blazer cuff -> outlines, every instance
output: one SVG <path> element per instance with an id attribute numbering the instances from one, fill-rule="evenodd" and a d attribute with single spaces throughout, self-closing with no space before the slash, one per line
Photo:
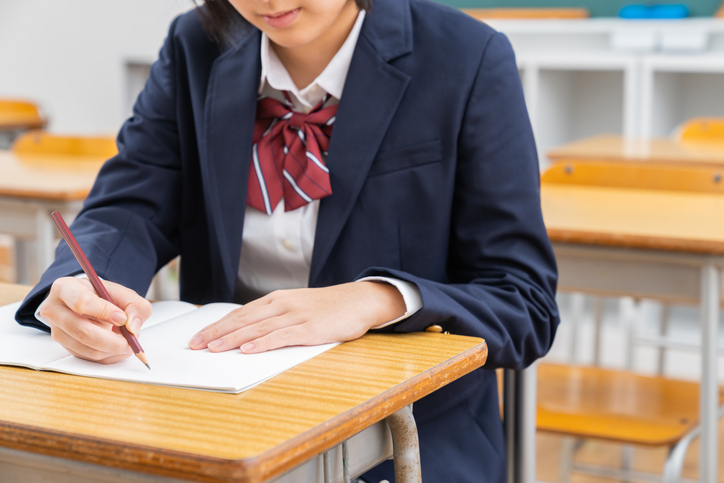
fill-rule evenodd
<path id="1" fill-rule="evenodd" d="M 415 284 L 395 278 L 379 276 L 369 276 L 356 280 L 356 282 L 366 281 L 383 282 L 390 284 L 396 287 L 402 296 L 406 307 L 406 312 L 401 316 L 391 321 L 372 327 L 372 329 L 378 329 L 383 328 L 408 318 L 418 312 L 422 307 L 422 301 L 419 289 Z"/>

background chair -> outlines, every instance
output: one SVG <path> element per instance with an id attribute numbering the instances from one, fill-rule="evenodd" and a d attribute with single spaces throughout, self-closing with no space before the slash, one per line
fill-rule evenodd
<path id="1" fill-rule="evenodd" d="M 47 119 L 42 113 L 39 107 L 34 103 L 27 101 L 0 98 L 0 149 L 5 149 L 9 148 L 15 138 L 24 131 L 31 129 L 37 129 L 44 128 L 47 124 Z"/>
<path id="2" fill-rule="evenodd" d="M 711 144 L 720 144 L 724 145 L 724 118 L 712 117 L 699 117 L 688 120 L 677 128 L 672 135 L 673 140 L 688 143 Z"/>
<path id="3" fill-rule="evenodd" d="M 582 439 L 592 438 L 631 445 L 668 446 L 670 450 L 663 469 L 663 483 L 673 483 L 681 480 L 681 472 L 687 448 L 700 431 L 698 424 L 699 400 L 698 383 L 594 367 L 586 367 L 541 363 L 538 368 L 537 430 L 570 437 L 564 446 L 561 461 L 561 482 L 567 481 L 570 471 L 580 471 L 600 476 L 626 480 L 650 480 L 654 475 L 624 469 L 578 464 L 572 458 Z M 719 388 L 719 403 L 724 402 L 724 390 Z M 721 419 L 724 408 L 718 412 Z"/>
<path id="4" fill-rule="evenodd" d="M 57 155 L 102 158 L 110 158 L 118 153 L 114 137 L 104 136 L 71 136 L 50 134 L 44 131 L 37 130 L 25 132 L 15 139 L 12 145 L 12 151 L 19 156 L 36 155 Z"/>

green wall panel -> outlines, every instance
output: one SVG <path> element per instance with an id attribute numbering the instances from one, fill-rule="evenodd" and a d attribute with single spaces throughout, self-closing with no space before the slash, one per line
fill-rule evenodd
<path id="1" fill-rule="evenodd" d="M 629 4 L 645 4 L 650 5 L 654 3 L 661 4 L 687 4 L 692 16 L 712 16 L 721 4 L 723 0 L 690 0 L 686 1 L 676 0 L 662 0 L 655 2 L 614 0 L 509 0 L 435 0 L 442 3 L 458 8 L 479 8 L 524 7 L 583 7 L 588 8 L 592 16 L 616 16 L 620 8 Z"/>

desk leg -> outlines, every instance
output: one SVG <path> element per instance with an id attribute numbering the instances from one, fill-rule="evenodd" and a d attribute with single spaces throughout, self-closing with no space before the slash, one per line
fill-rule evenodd
<path id="1" fill-rule="evenodd" d="M 505 370 L 504 389 L 504 412 L 505 424 L 508 483 L 536 483 L 536 419 L 537 397 L 537 361 L 523 371 Z"/>
<path id="2" fill-rule="evenodd" d="M 411 407 L 408 406 L 385 418 L 389 426 L 393 442 L 393 455 L 394 461 L 395 479 L 397 483 L 422 483 L 419 446 L 419 442 L 416 425 L 412 412 Z"/>
<path id="3" fill-rule="evenodd" d="M 54 250 L 55 240 L 54 236 L 55 230 L 55 225 L 49 213 L 43 210 L 39 210 L 36 214 L 37 264 L 37 276 L 34 281 L 34 284 L 38 280 L 40 275 L 50 266 L 54 258 Z"/>
<path id="4" fill-rule="evenodd" d="M 702 355 L 702 373 L 700 391 L 700 419 L 702 428 L 700 450 L 700 481 L 704 483 L 717 483 L 718 432 L 717 415 L 718 393 L 717 356 L 719 304 L 719 270 L 712 264 L 702 266 L 700 291 L 701 295 Z"/>
<path id="5" fill-rule="evenodd" d="M 21 284 L 31 284 L 32 282 L 30 263 L 31 259 L 30 252 L 29 241 L 16 238 L 14 247 L 15 257 L 15 263 L 16 273 L 15 282 Z"/>

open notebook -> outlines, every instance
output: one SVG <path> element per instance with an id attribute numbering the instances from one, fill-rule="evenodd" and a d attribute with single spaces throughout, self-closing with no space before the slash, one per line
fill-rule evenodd
<path id="1" fill-rule="evenodd" d="M 307 347 L 290 347 L 259 354 L 242 354 L 239 349 L 221 353 L 212 353 L 207 350 L 195 351 L 188 348 L 188 340 L 200 330 L 240 306 L 235 304 L 221 303 L 208 304 L 199 308 L 186 302 L 158 302 L 153 304 L 153 314 L 144 325 L 139 336 L 139 340 L 149 360 L 150 372 L 135 356 L 113 365 L 104 365 L 79 359 L 71 355 L 45 332 L 18 325 L 13 317 L 20 303 L 0 307 L 0 365 L 12 365 L 84 376 L 161 385 L 235 393 L 239 393 L 260 383 L 335 346 L 331 344 Z"/>

